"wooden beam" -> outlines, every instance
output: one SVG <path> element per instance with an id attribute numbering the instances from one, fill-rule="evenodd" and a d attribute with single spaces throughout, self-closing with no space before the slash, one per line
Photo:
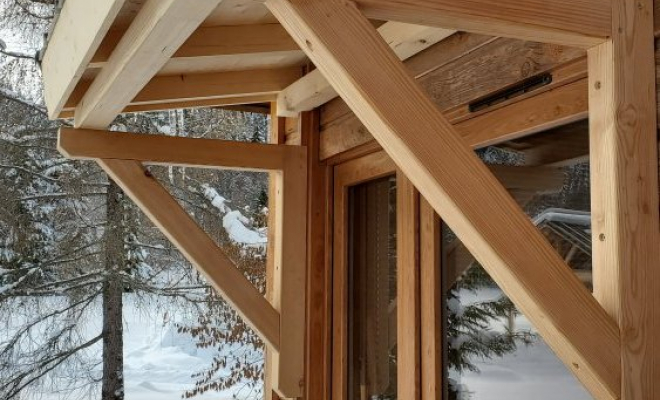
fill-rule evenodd
<path id="1" fill-rule="evenodd" d="M 280 295 L 281 285 L 276 281 L 279 277 L 276 273 L 277 269 L 281 268 L 279 264 L 280 260 L 277 255 L 277 236 L 282 232 L 278 227 L 281 223 L 282 213 L 278 211 L 278 207 L 281 207 L 282 175 L 280 171 L 271 171 L 269 175 L 268 198 L 268 221 L 266 267 L 266 297 L 272 305 Z M 275 350 L 266 348 L 264 368 L 264 394 L 265 400 L 280 400 L 274 389 L 273 371 L 276 367 L 274 355 Z M 277 103 L 271 102 L 271 113 L 268 142 L 274 145 L 284 145 L 283 119 L 277 117 L 276 109 Z"/>
<path id="2" fill-rule="evenodd" d="M 254 25 L 203 26 L 194 31 L 190 36 L 173 55 L 171 59 L 175 62 L 190 58 L 245 54 L 282 52 L 299 50 L 298 46 L 280 24 L 257 24 Z M 87 68 L 101 68 L 105 66 L 117 44 L 126 33 L 126 29 L 112 29 L 106 36 L 90 62 Z"/>
<path id="3" fill-rule="evenodd" d="M 469 145 L 475 148 L 479 148 L 504 142 L 553 128 L 557 126 L 586 118 L 588 111 L 587 79 L 584 78 L 551 90 L 542 92 L 530 97 L 516 99 L 484 113 L 480 113 L 468 119 L 449 119 L 454 127 Z M 358 119 L 352 119 L 328 126 L 322 133 L 321 154 L 322 159 L 327 159 L 354 147 L 368 143 L 374 140 L 371 134 Z"/>
<path id="4" fill-rule="evenodd" d="M 105 131 L 62 127 L 59 131 L 58 140 L 58 150 L 68 158 L 81 159 L 112 159 L 133 160 L 148 164 L 175 165 L 179 166 L 221 168 L 258 171 L 271 170 L 284 170 L 289 158 L 300 160 L 305 159 L 305 149 L 299 147 L 207 139 L 176 137 L 161 135 L 140 134 L 110 131 Z"/>
<path id="5" fill-rule="evenodd" d="M 243 318 L 246 323 L 270 346 L 279 350 L 280 340 L 280 319 L 278 313 L 259 292 L 253 284 L 247 280 L 234 264 L 205 232 L 199 226 L 156 179 L 146 171 L 139 162 L 120 160 L 98 160 L 99 164 L 104 170 L 128 195 L 161 231 L 206 278 L 222 296 Z"/>
<path id="6" fill-rule="evenodd" d="M 444 400 L 445 376 L 443 361 L 444 321 L 446 314 L 444 304 L 443 266 L 441 264 L 441 253 L 442 240 L 440 219 L 431 206 L 424 198 L 420 198 L 420 282 L 421 366 L 421 400 Z"/>
<path id="7" fill-rule="evenodd" d="M 280 295 L 273 298 L 273 305 L 280 313 L 280 327 L 281 337 L 279 350 L 273 353 L 273 367 L 271 371 L 271 380 L 274 390 L 283 398 L 297 398 L 302 396 L 303 391 L 305 344 L 305 311 L 306 303 L 305 296 L 307 249 L 307 161 L 306 147 L 297 147 L 304 156 L 296 158 L 292 157 L 285 157 L 285 166 L 281 179 L 281 192 L 278 196 L 279 203 L 276 210 L 278 214 L 276 227 L 274 256 L 275 258 L 274 285 L 279 287 L 273 290 Z"/>
<path id="8" fill-rule="evenodd" d="M 238 104 L 237 100 L 245 103 L 262 102 L 275 97 L 279 92 L 301 76 L 301 68 L 291 67 L 289 68 L 247 71 L 231 71 L 211 73 L 177 75 L 173 76 L 157 76 L 150 80 L 120 111 L 143 111 L 147 109 L 165 109 L 170 108 L 174 105 L 192 105 L 203 103 L 202 105 L 220 105 L 228 103 Z M 83 82 L 72 95 L 66 104 L 65 111 L 74 109 L 83 99 L 89 87 Z"/>
<path id="9" fill-rule="evenodd" d="M 395 55 L 353 3 L 331 0 L 267 0 L 266 5 L 290 33 L 399 167 L 520 309 L 529 318 L 556 353 L 597 398 L 618 399 L 620 370 L 618 349 L 619 333 L 615 323 L 569 270 L 564 262 L 494 177 L 418 86 Z"/>
<path id="10" fill-rule="evenodd" d="M 332 246 L 328 243 L 329 232 L 332 226 L 327 219 L 331 216 L 329 199 L 332 193 L 328 186 L 333 181 L 329 176 L 331 169 L 319 160 L 319 147 L 320 137 L 319 133 L 320 121 L 319 110 L 309 112 L 305 112 L 300 115 L 299 130 L 301 134 L 301 145 L 307 146 L 308 166 L 308 209 L 307 282 L 306 349 L 304 399 L 327 399 L 330 393 L 331 343 L 331 263 L 328 256 Z"/>
<path id="11" fill-rule="evenodd" d="M 613 17 L 612 40 L 589 51 L 590 138 L 593 265 L 594 294 L 611 316 L 617 321 L 621 335 L 621 400 L 660 399 L 660 274 L 657 269 L 660 262 L 660 222 L 658 196 L 658 153 L 653 23 L 654 2 L 650 0 L 622 0 L 611 2 Z"/>
<path id="12" fill-rule="evenodd" d="M 522 208 L 538 194 L 543 193 L 556 193 L 562 190 L 565 179 L 565 174 L 561 169 L 552 167 L 522 167 L 491 165 L 489 168 L 512 196 L 518 205 Z M 452 243 L 446 251 L 444 270 L 443 276 L 444 282 L 443 290 L 447 291 L 459 280 L 476 260 L 459 240 Z"/>
<path id="13" fill-rule="evenodd" d="M 542 42 L 555 43 L 587 48 L 602 42 L 611 35 L 611 10 L 599 0 L 527 0 L 523 2 L 515 0 L 505 0 L 494 2 L 487 0 L 477 0 L 457 2 L 452 0 L 357 0 L 358 7 L 369 18 L 404 22 L 423 25 L 435 26 L 456 30 Z"/>
<path id="14" fill-rule="evenodd" d="M 419 193 L 410 180 L 401 171 L 397 171 L 397 200 L 396 204 L 397 225 L 397 258 L 396 319 L 397 333 L 397 397 L 412 400 L 421 400 L 421 375 L 420 288 L 420 266 L 419 259 L 420 234 L 419 230 L 420 218 L 420 198 Z"/>
<path id="15" fill-rule="evenodd" d="M 81 78 L 87 66 L 123 5 L 124 0 L 69 0 L 63 6 L 54 29 L 48 40 L 48 46 L 42 60 L 42 72 L 44 84 L 44 98 L 50 119 L 57 118 L 66 101 Z"/>
<path id="16" fill-rule="evenodd" d="M 298 113 L 316 108 L 338 96 L 335 91 L 322 74 L 318 70 L 314 70 L 289 86 L 278 95 L 278 112 L 283 116 L 294 116 Z M 454 33 L 455 31 L 438 28 L 395 22 L 388 22 L 377 28 L 380 34 L 401 60 L 405 60 L 437 43 Z"/>
<path id="17" fill-rule="evenodd" d="M 587 117 L 587 72 L 586 51 L 549 44 L 525 42 L 507 38 L 493 38 L 461 32 L 450 37 L 405 62 L 407 68 L 449 120 L 454 124 L 489 113 L 584 78 L 584 89 L 580 97 L 569 97 L 561 101 L 546 97 L 541 106 L 530 107 L 497 120 L 498 126 L 507 126 L 509 121 L 519 121 L 511 126 L 520 125 L 524 130 L 521 134 L 529 133 L 524 127 L 545 127 L 540 118 L 546 119 L 547 126 L 552 126 L 552 121 L 566 121 L 571 109 L 575 109 L 576 118 L 582 109 L 582 119 Z M 367 131 L 341 99 L 335 99 L 322 108 L 322 134 L 347 130 L 353 131 L 331 141 L 324 140 L 323 150 L 327 152 L 326 142 L 338 147 L 345 143 L 349 144 L 372 139 Z M 525 79 L 538 74 L 552 74 L 552 82 L 532 91 L 475 112 L 468 105 L 476 99 L 483 98 L 515 86 Z"/>
<path id="18" fill-rule="evenodd" d="M 177 0 L 148 0 L 141 9 L 110 57 L 107 64 L 98 75 L 76 108 L 75 117 L 75 127 L 81 127 L 102 129 L 109 125 L 131 100 L 163 66 L 180 46 L 222 0 L 199 0 L 192 2 Z"/>

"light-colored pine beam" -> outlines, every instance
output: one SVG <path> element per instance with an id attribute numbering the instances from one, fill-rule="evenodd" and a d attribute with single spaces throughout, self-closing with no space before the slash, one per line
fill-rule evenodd
<path id="1" fill-rule="evenodd" d="M 296 51 L 300 49 L 280 24 L 258 24 L 255 25 L 203 26 L 194 31 L 191 35 L 172 56 L 171 60 L 178 60 L 199 57 L 207 57 L 229 55 Z M 105 66 L 117 44 L 126 32 L 126 29 L 113 29 L 108 33 L 90 62 L 87 68 L 101 68 Z"/>
<path id="2" fill-rule="evenodd" d="M 192 2 L 183 0 L 148 0 L 141 9 L 103 68 L 93 82 L 76 108 L 75 115 L 75 127 L 103 129 L 108 126 L 170 58 L 179 47 L 217 6 L 223 0 L 197 0 Z"/>
<path id="3" fill-rule="evenodd" d="M 296 146 L 273 145 L 222 140 L 189 138 L 83 129 L 61 127 L 59 131 L 58 140 L 58 150 L 68 158 L 79 159 L 117 159 L 138 161 L 147 164 L 153 164 L 263 171 L 272 170 L 284 170 L 289 159 L 303 160 L 306 153 L 304 148 Z"/>
<path id="4" fill-rule="evenodd" d="M 311 110 L 322 105 L 338 96 L 336 92 L 322 74 L 318 70 L 314 70 L 289 86 L 278 95 L 278 114 L 284 116 L 294 116 L 301 112 Z M 378 31 L 401 60 L 405 60 L 439 42 L 454 33 L 456 31 L 446 29 L 395 22 L 387 22 L 379 27 Z"/>
<path id="5" fill-rule="evenodd" d="M 81 78 L 89 62 L 97 50 L 124 3 L 124 0 L 68 0 L 64 4 L 53 31 L 48 39 L 48 46 L 42 60 L 42 72 L 44 84 L 44 97 L 49 117 L 53 119 L 57 118 L 66 101 Z"/>
<path id="6" fill-rule="evenodd" d="M 658 269 L 660 262 L 660 217 L 658 211 L 658 153 L 656 103 L 656 68 L 654 55 L 653 14 L 654 2 L 650 0 L 622 0 L 611 2 L 613 15 L 612 40 L 589 51 L 589 69 L 591 196 L 594 294 L 611 316 L 617 321 L 621 335 L 621 400 L 660 399 L 660 273 Z"/>
<path id="7" fill-rule="evenodd" d="M 276 116 L 276 104 L 272 104 L 270 142 L 281 148 L 290 148 L 296 156 L 285 156 L 282 171 L 273 171 L 269 176 L 269 237 L 267 259 L 267 287 L 268 297 L 273 305 L 280 313 L 281 344 L 279 350 L 269 349 L 266 354 L 264 387 L 266 399 L 297 398 L 302 396 L 305 365 L 306 304 L 307 239 L 308 153 L 306 147 L 283 145 L 285 138 L 284 132 L 286 121 Z"/>
<path id="8" fill-rule="evenodd" d="M 269 175 L 268 188 L 268 220 L 266 264 L 266 296 L 270 303 L 274 303 L 275 299 L 279 299 L 281 286 L 277 281 L 280 276 L 275 272 L 281 268 L 280 264 L 281 260 L 277 253 L 277 237 L 283 231 L 277 227 L 282 223 L 281 219 L 283 215 L 280 210 L 282 199 L 282 174 L 278 171 L 271 171 Z M 273 370 L 276 369 L 275 359 L 277 355 L 274 349 L 267 349 L 265 354 L 264 369 L 264 400 L 280 400 L 274 389 Z M 276 102 L 271 102 L 271 109 L 268 142 L 274 145 L 285 145 L 284 118 L 277 118 L 276 107 Z"/>
<path id="9" fill-rule="evenodd" d="M 617 399 L 620 392 L 619 333 L 616 324 L 570 271 L 565 263 L 472 150 L 446 120 L 409 74 L 403 65 L 354 3 L 337 0 L 267 0 L 266 5 L 294 38 L 397 165 L 481 263 L 499 285 L 536 327 L 560 358 L 598 399 Z"/>
<path id="10" fill-rule="evenodd" d="M 303 391 L 305 344 L 305 290 L 307 251 L 307 169 L 306 148 L 299 146 L 283 146 L 287 147 L 296 147 L 304 155 L 300 157 L 285 157 L 285 169 L 277 177 L 277 199 L 274 253 L 275 262 L 274 279 L 274 293 L 280 294 L 272 299 L 273 306 L 280 312 L 280 324 L 281 338 L 279 350 L 272 354 L 271 384 L 273 388 L 281 398 L 297 398 L 302 396 Z"/>
<path id="11" fill-rule="evenodd" d="M 532 41 L 554 43 L 587 48 L 602 42 L 611 35 L 611 11 L 607 4 L 599 0 L 502 0 L 498 1 L 484 0 L 459 1 L 449 0 L 356 0 L 358 6 L 365 15 L 370 18 L 433 26 L 496 36 L 509 37 Z"/>
<path id="12" fill-rule="evenodd" d="M 101 167 L 124 191 L 179 250 L 206 278 L 222 296 L 243 318 L 245 322 L 253 328 L 268 345 L 275 349 L 279 349 L 280 341 L 280 318 L 278 313 L 258 290 L 238 269 L 235 265 L 154 177 L 149 174 L 139 162 L 122 160 L 98 160 Z"/>
<path id="13" fill-rule="evenodd" d="M 146 108 L 162 109 L 167 104 L 193 104 L 201 102 L 221 103 L 224 98 L 234 103 L 237 98 L 245 99 L 245 103 L 254 102 L 262 102 L 266 96 L 273 98 L 282 90 L 301 76 L 300 68 L 292 67 L 288 68 L 248 71 L 234 71 L 154 77 L 127 103 L 121 111 L 142 111 Z M 82 83 L 72 95 L 66 105 L 65 111 L 74 109 L 84 97 L 87 90 L 86 84 Z"/>

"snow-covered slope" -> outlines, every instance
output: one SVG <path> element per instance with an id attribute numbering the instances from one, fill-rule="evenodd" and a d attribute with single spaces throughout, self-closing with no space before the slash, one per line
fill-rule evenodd
<path id="1" fill-rule="evenodd" d="M 128 303 L 125 309 L 124 333 L 125 343 L 125 370 L 126 400 L 179 400 L 185 391 L 192 388 L 194 381 L 190 375 L 209 366 L 218 353 L 216 349 L 198 349 L 189 335 L 177 333 L 175 325 L 166 312 L 159 310 L 140 310 Z M 232 391 L 209 393 L 194 398 L 222 400 L 232 399 Z"/>
<path id="2" fill-rule="evenodd" d="M 475 362 L 480 372 L 467 372 L 456 380 L 467 389 L 469 400 L 592 400 L 591 396 L 556 356 L 539 335 L 534 343 L 528 346 L 520 345 L 516 351 L 501 358 L 479 360 Z M 460 298 L 462 304 L 493 300 L 501 296 L 502 292 L 497 289 L 483 289 L 476 293 L 468 291 L 461 291 Z M 536 333 L 535 329 L 525 317 L 521 315 L 516 318 L 516 329 L 529 330 Z M 495 330 L 504 329 L 504 322 L 499 326 L 491 326 Z"/>

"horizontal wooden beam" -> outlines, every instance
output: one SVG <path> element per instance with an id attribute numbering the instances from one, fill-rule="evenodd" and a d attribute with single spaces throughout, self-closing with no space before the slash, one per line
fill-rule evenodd
<path id="1" fill-rule="evenodd" d="M 282 116 L 294 116 L 303 111 L 309 111 L 339 96 L 322 74 L 318 70 L 314 70 L 289 86 L 278 95 L 278 114 Z M 378 28 L 379 33 L 401 60 L 405 60 L 439 42 L 456 32 L 446 29 L 395 22 L 387 22 Z"/>
<path id="2" fill-rule="evenodd" d="M 268 345 L 275 349 L 279 349 L 280 337 L 279 314 L 256 288 L 238 269 L 235 265 L 216 244 L 199 226 L 157 180 L 145 171 L 142 165 L 137 161 L 115 160 L 98 160 L 99 164 L 108 174 L 140 208 L 149 218 L 197 269 L 204 275 L 207 280 L 230 305 L 237 311 L 248 325 L 253 328 Z"/>
<path id="3" fill-rule="evenodd" d="M 479 148 L 504 142 L 549 129 L 571 122 L 586 119 L 588 112 L 588 100 L 587 79 L 583 78 L 574 82 L 528 97 L 513 100 L 496 107 L 491 111 L 480 113 L 471 118 L 448 118 L 454 127 L 470 146 Z M 357 146 L 366 145 L 374 140 L 372 135 L 357 118 L 353 117 L 348 120 L 328 126 L 321 132 L 321 159 L 328 159 Z M 377 145 L 372 151 L 378 150 Z"/>
<path id="4" fill-rule="evenodd" d="M 620 391 L 620 371 L 619 332 L 615 323 L 568 268 L 566 264 L 473 151 L 441 114 L 369 22 L 353 3 L 340 0 L 267 0 L 266 5 L 290 33 L 397 165 L 485 268 L 504 291 L 529 319 L 563 362 L 597 398 L 619 399 Z"/>
<path id="5" fill-rule="evenodd" d="M 76 107 L 74 126 L 79 127 L 102 129 L 108 126 L 114 119 L 164 65 L 181 45 L 198 27 L 222 0 L 197 0 L 193 2 L 178 0 L 148 0 L 140 10 L 101 71 L 97 76 Z"/>
<path id="6" fill-rule="evenodd" d="M 300 50 L 297 45 L 280 24 L 258 24 L 254 25 L 210 26 L 199 27 L 181 46 L 173 55 L 171 60 L 178 60 L 199 57 L 205 57 L 229 55 L 293 51 Z M 116 45 L 126 33 L 126 29 L 112 29 L 106 36 L 87 68 L 101 68 L 105 66 Z"/>
<path id="7" fill-rule="evenodd" d="M 48 41 L 48 46 L 42 60 L 42 71 L 44 86 L 44 97 L 50 119 L 57 118 L 66 101 L 81 78 L 89 62 L 101 44 L 103 39 L 123 5 L 125 0 L 68 0 L 64 4 L 57 21 Z"/>
<path id="8" fill-rule="evenodd" d="M 130 112 L 167 109 L 184 106 L 188 107 L 233 104 L 260 103 L 274 99 L 280 91 L 296 80 L 301 76 L 301 68 L 293 67 L 289 68 L 248 71 L 237 71 L 169 76 L 158 76 L 153 78 L 144 87 L 121 111 Z M 88 87 L 82 82 L 67 103 L 64 111 L 73 110 L 85 94 Z"/>
<path id="9" fill-rule="evenodd" d="M 398 21 L 490 35 L 515 38 L 540 42 L 555 43 L 587 48 L 603 42 L 611 33 L 611 8 L 599 0 L 501 0 L 496 2 L 488 0 L 457 1 L 448 0 L 357 0 L 358 7 L 367 17 L 382 20 Z"/>
<path id="10" fill-rule="evenodd" d="M 222 140 L 175 137 L 160 135 L 141 134 L 70 128 L 63 127 L 59 129 L 58 142 L 58 150 L 67 157 L 77 159 L 116 159 L 137 161 L 148 164 L 159 164 L 183 166 L 220 168 L 261 171 L 276 170 L 284 170 L 287 160 L 302 160 L 305 156 L 305 148 L 298 146 L 273 145 Z"/>

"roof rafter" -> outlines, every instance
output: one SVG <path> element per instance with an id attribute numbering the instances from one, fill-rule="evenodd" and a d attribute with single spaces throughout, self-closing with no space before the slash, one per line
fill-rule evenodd
<path id="1" fill-rule="evenodd" d="M 183 43 L 215 8 L 223 0 L 198 0 L 191 2 L 176 0 L 148 0 L 139 12 L 103 68 L 91 85 L 76 108 L 75 117 L 75 125 L 79 127 L 94 128 L 106 128 L 131 100 L 163 66 Z"/>
<path id="2" fill-rule="evenodd" d="M 123 5 L 125 0 L 110 0 L 106 1 L 92 0 L 70 0 L 64 3 L 56 25 L 49 39 L 48 45 L 42 61 L 42 70 L 44 85 L 44 96 L 49 118 L 57 118 L 66 101 L 83 75 L 86 68 Z"/>

